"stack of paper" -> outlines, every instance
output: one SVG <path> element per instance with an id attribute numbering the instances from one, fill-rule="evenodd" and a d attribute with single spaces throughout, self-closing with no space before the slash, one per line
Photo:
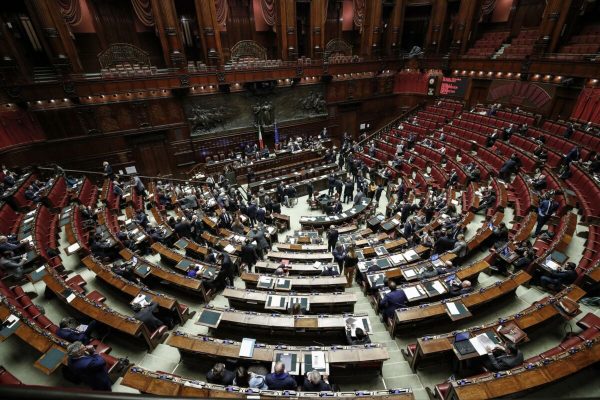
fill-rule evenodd
<path id="1" fill-rule="evenodd" d="M 469 340 L 479 355 L 484 355 L 488 353 L 487 348 L 494 348 L 495 344 L 488 336 L 485 332 L 474 337 L 469 339 Z"/>
<path id="2" fill-rule="evenodd" d="M 311 354 L 312 361 L 312 365 L 313 369 L 319 370 L 324 369 L 326 368 L 325 357 L 325 355 L 323 351 L 312 351 Z"/>
<path id="3" fill-rule="evenodd" d="M 442 285 L 440 281 L 434 281 L 432 285 L 433 288 L 440 294 L 441 294 L 445 293 L 445 289 L 443 285 Z"/>
<path id="4" fill-rule="evenodd" d="M 403 289 L 406 296 L 407 296 L 408 300 L 411 300 L 417 298 L 421 296 L 421 292 L 418 290 L 418 286 L 410 286 L 412 287 L 407 287 Z"/>
<path id="5" fill-rule="evenodd" d="M 233 254 L 235 251 L 236 250 L 234 246 L 230 244 L 229 243 L 226 247 L 225 245 L 224 251 L 228 253 Z"/>

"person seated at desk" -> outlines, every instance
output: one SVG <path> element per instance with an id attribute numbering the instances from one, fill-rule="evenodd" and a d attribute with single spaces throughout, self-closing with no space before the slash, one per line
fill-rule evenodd
<path id="1" fill-rule="evenodd" d="M 148 329 L 150 333 L 154 332 L 160 327 L 166 324 L 160 319 L 155 315 L 158 314 L 158 304 L 154 301 L 143 307 L 140 303 L 136 303 L 132 304 L 132 309 L 134 312 L 134 318 L 144 323 Z"/>
<path id="2" fill-rule="evenodd" d="M 200 268 L 200 266 L 198 265 L 190 265 L 185 275 L 191 278 L 196 278 L 199 272 Z"/>
<path id="3" fill-rule="evenodd" d="M 134 219 L 135 222 L 140 225 L 145 229 L 149 223 L 149 221 L 148 216 L 144 213 L 145 212 L 141 209 L 137 211 L 135 216 Z"/>
<path id="4" fill-rule="evenodd" d="M 112 271 L 117 275 L 121 276 L 125 279 L 131 282 L 138 283 L 140 282 L 140 279 L 134 274 L 133 270 L 133 266 L 130 262 L 125 262 L 119 265 L 115 264 L 112 267 Z"/>
<path id="5" fill-rule="evenodd" d="M 102 356 L 96 353 L 93 346 L 85 346 L 81 341 L 76 341 L 67 347 L 68 362 L 67 366 L 70 373 L 75 377 L 93 390 L 110 391 L 112 384 L 107 369 L 106 362 Z"/>
<path id="6" fill-rule="evenodd" d="M 451 297 L 455 297 L 459 296 L 463 294 L 472 293 L 473 289 L 471 282 L 468 280 L 461 281 L 457 279 L 454 279 L 450 285 L 449 290 L 449 296 Z"/>
<path id="7" fill-rule="evenodd" d="M 576 264 L 572 262 L 567 262 L 563 268 L 559 267 L 556 271 L 544 272 L 540 278 L 540 282 L 541 286 L 547 289 L 556 290 L 560 290 L 561 286 L 565 285 L 569 285 L 573 283 L 577 277 Z"/>
<path id="8" fill-rule="evenodd" d="M 441 273 L 440 272 L 432 263 L 428 263 L 424 271 L 419 274 L 419 279 L 425 279 L 432 278 L 437 276 Z"/>
<path id="9" fill-rule="evenodd" d="M 540 173 L 535 176 L 531 181 L 531 185 L 536 191 L 540 191 L 547 188 L 547 179 L 546 175 L 540 172 Z"/>
<path id="10" fill-rule="evenodd" d="M 85 328 L 85 330 L 78 330 L 78 328 L 81 324 L 73 317 L 63 317 L 59 325 L 59 329 L 55 332 L 57 336 L 70 342 L 74 342 L 78 341 L 82 343 L 87 345 L 91 339 L 90 334 L 96 325 L 96 321 L 92 320 Z"/>
<path id="11" fill-rule="evenodd" d="M 244 388 L 254 388 L 263 390 L 267 390 L 268 386 L 266 382 L 265 376 L 256 373 L 249 370 L 252 366 L 247 369 L 243 366 L 239 366 L 236 370 L 233 385 Z"/>
<path id="12" fill-rule="evenodd" d="M 24 195 L 25 199 L 37 203 L 41 200 L 40 191 L 33 186 L 35 185 L 29 185 L 27 189 L 25 190 Z"/>
<path id="13" fill-rule="evenodd" d="M 2 235 L 0 237 L 0 254 L 7 251 L 11 252 L 15 255 L 20 255 L 26 252 L 29 247 L 29 242 L 25 240 L 18 241 L 15 237 L 10 237 Z"/>
<path id="14" fill-rule="evenodd" d="M 149 225 L 147 230 L 146 231 L 149 236 L 153 242 L 165 243 L 165 237 L 163 233 L 160 228 Z"/>
<path id="15" fill-rule="evenodd" d="M 379 303 L 379 309 L 382 313 L 385 322 L 393 318 L 395 311 L 400 308 L 406 307 L 408 300 L 405 293 L 402 289 L 398 290 L 395 282 L 391 281 L 388 284 L 389 291 Z"/>
<path id="16" fill-rule="evenodd" d="M 290 314 L 293 315 L 304 315 L 306 310 L 302 308 L 302 307 L 301 303 L 295 303 L 289 310 Z"/>
<path id="17" fill-rule="evenodd" d="M 108 241 L 103 239 L 101 234 L 96 234 L 94 235 L 90 235 L 89 242 L 89 247 L 93 255 L 102 258 L 107 257 L 112 258 L 113 254 L 112 244 Z"/>
<path id="18" fill-rule="evenodd" d="M 473 207 L 472 211 L 476 213 L 477 213 L 483 210 L 487 210 L 487 209 L 495 204 L 497 199 L 496 194 L 495 192 L 489 189 L 485 189 L 482 194 L 482 196 L 478 207 Z"/>
<path id="19" fill-rule="evenodd" d="M 348 345 L 362 345 L 371 343 L 371 341 L 369 337 L 364 331 L 362 328 L 356 328 L 355 330 L 355 334 L 354 338 L 351 334 L 351 329 L 348 327 L 346 327 L 346 338 Z"/>
<path id="20" fill-rule="evenodd" d="M 302 390 L 308 392 L 316 392 L 331 391 L 332 388 L 328 381 L 328 377 L 326 375 L 322 377 L 320 372 L 316 370 L 312 370 L 307 372 L 302 385 Z"/>
<path id="21" fill-rule="evenodd" d="M 285 365 L 281 362 L 277 362 L 274 367 L 273 373 L 267 374 L 266 379 L 266 383 L 270 390 L 296 390 L 297 384 L 294 378 L 288 374 L 285 370 Z"/>
<path id="22" fill-rule="evenodd" d="M 483 365 L 487 370 L 495 372 L 509 370 L 522 364 L 524 360 L 524 356 L 520 349 L 518 349 L 516 345 L 508 342 L 506 345 L 502 346 L 498 345 L 486 348 L 487 352 L 487 358 L 483 360 Z"/>
<path id="23" fill-rule="evenodd" d="M 342 213 L 343 209 L 342 204 L 340 200 L 335 200 L 331 206 L 331 214 L 336 215 Z"/>
<path id="24" fill-rule="evenodd" d="M 463 234 L 459 234 L 457 237 L 457 241 L 455 242 L 454 247 L 451 251 L 453 253 L 459 258 L 464 258 L 467 253 L 468 249 L 467 244 L 465 240 L 465 236 Z"/>
<path id="25" fill-rule="evenodd" d="M 236 376 L 233 372 L 226 369 L 225 364 L 221 363 L 216 363 L 212 368 L 206 375 L 206 379 L 209 383 L 222 385 L 227 386 L 233 385 L 235 380 Z"/>

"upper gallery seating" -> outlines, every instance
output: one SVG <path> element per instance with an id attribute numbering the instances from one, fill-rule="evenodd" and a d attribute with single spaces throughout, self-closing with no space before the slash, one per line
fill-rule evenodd
<path id="1" fill-rule="evenodd" d="M 474 43 L 473 47 L 470 48 L 465 55 L 465 57 L 470 58 L 488 58 L 492 56 L 508 38 L 510 32 L 487 32 L 483 34 L 483 36 Z"/>
<path id="2" fill-rule="evenodd" d="M 511 59 L 522 59 L 526 56 L 531 54 L 533 50 L 533 46 L 538 37 L 538 29 L 533 29 L 529 30 L 521 30 L 519 34 L 516 38 L 512 39 L 511 46 L 505 47 L 503 52 L 498 58 Z"/>
<path id="3" fill-rule="evenodd" d="M 580 60 L 591 54 L 599 53 L 600 45 L 600 25 L 593 25 L 584 27 L 580 34 L 572 36 L 567 44 L 564 45 L 559 48 L 556 54 L 551 55 L 552 58 L 555 58 L 567 60 Z"/>

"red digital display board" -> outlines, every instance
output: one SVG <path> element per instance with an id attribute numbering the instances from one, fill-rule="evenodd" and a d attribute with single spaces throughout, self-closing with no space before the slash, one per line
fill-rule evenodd
<path id="1" fill-rule="evenodd" d="M 464 98 L 468 87 L 469 82 L 469 78 L 451 77 L 442 77 L 440 87 L 439 94 L 443 96 L 448 96 Z"/>

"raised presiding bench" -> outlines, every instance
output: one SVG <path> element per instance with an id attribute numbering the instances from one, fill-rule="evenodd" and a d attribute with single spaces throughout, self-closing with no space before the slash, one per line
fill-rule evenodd
<path id="1" fill-rule="evenodd" d="M 303 230 L 316 229 L 318 228 L 325 229 L 332 225 L 340 225 L 348 222 L 360 216 L 364 212 L 366 211 L 371 203 L 371 199 L 365 198 L 359 204 L 353 205 L 353 207 L 337 215 L 327 216 L 303 216 L 299 219 Z"/>
<path id="2" fill-rule="evenodd" d="M 242 347 L 242 342 L 218 339 L 201 335 L 194 335 L 176 331 L 167 339 L 166 344 L 177 348 L 183 356 L 187 356 L 190 362 L 197 362 L 199 357 L 210 361 L 221 360 L 229 360 L 233 359 L 239 362 L 250 364 L 259 363 L 268 364 L 269 368 L 277 353 L 282 352 L 296 354 L 298 359 L 303 361 L 316 351 L 324 353 L 330 372 L 336 368 L 340 369 L 350 367 L 363 369 L 368 368 L 380 371 L 384 362 L 390 358 L 386 347 L 380 344 L 375 344 L 348 346 L 302 346 L 270 345 L 259 343 L 254 343 L 251 359 L 246 356 Z"/>
<path id="3" fill-rule="evenodd" d="M 220 385 L 210 384 L 204 382 L 182 378 L 178 376 L 161 372 L 153 372 L 137 367 L 131 367 L 123 378 L 121 384 L 138 390 L 143 393 L 175 397 L 218 398 L 260 399 L 264 398 L 273 399 L 289 399 L 293 397 L 300 397 L 308 399 L 323 399 L 318 392 L 310 392 L 280 391 L 240 388 L 232 386 L 226 388 Z M 359 397 L 364 400 L 413 400 L 414 396 L 411 389 L 390 389 L 386 390 L 341 392 L 328 392 L 326 398 L 354 398 Z"/>
<path id="4" fill-rule="evenodd" d="M 392 323 L 391 330 L 392 334 L 395 335 L 402 331 L 412 329 L 417 325 L 434 322 L 439 322 L 440 319 L 448 321 L 455 321 L 473 316 L 470 311 L 483 305 L 510 294 L 513 294 L 519 286 L 526 283 L 531 279 L 530 275 L 523 271 L 519 271 L 504 280 L 462 296 L 438 302 L 423 304 L 419 306 L 398 309 L 395 313 L 395 317 Z"/>
<path id="5" fill-rule="evenodd" d="M 312 292 L 338 291 L 343 292 L 347 283 L 346 277 L 341 276 L 336 277 L 328 276 L 320 276 L 316 277 L 302 276 L 279 277 L 272 275 L 261 275 L 252 273 L 244 272 L 241 277 L 245 284 L 246 288 L 264 290 L 287 291 Z"/>
<path id="6" fill-rule="evenodd" d="M 269 292 L 246 289 L 238 289 L 229 287 L 223 291 L 223 295 L 228 299 L 230 307 L 240 310 L 257 311 L 267 311 L 272 310 L 287 313 L 292 309 L 294 304 L 299 303 L 304 312 L 309 314 L 328 313 L 353 313 L 357 298 L 355 293 L 301 293 Z"/>
<path id="7" fill-rule="evenodd" d="M 330 267 L 338 272 L 339 269 L 338 264 L 329 262 L 329 263 L 314 264 L 300 263 L 288 263 L 285 268 L 289 275 L 320 275 L 324 269 Z M 255 271 L 262 273 L 273 274 L 281 263 L 273 261 L 258 261 L 254 267 Z"/>
<path id="8" fill-rule="evenodd" d="M 318 336 L 318 340 L 323 343 L 336 344 L 344 343 L 346 339 L 346 328 L 350 325 L 361 328 L 368 333 L 373 332 L 367 314 L 327 315 L 312 316 L 308 315 L 288 315 L 273 313 L 273 314 L 244 311 L 237 311 L 232 309 L 212 307 L 206 307 L 200 310 L 197 324 L 211 328 L 215 336 L 241 338 L 250 335 L 259 335 L 266 340 L 278 343 L 285 337 L 287 341 L 303 341 L 305 344 L 307 339 L 313 339 Z"/>

